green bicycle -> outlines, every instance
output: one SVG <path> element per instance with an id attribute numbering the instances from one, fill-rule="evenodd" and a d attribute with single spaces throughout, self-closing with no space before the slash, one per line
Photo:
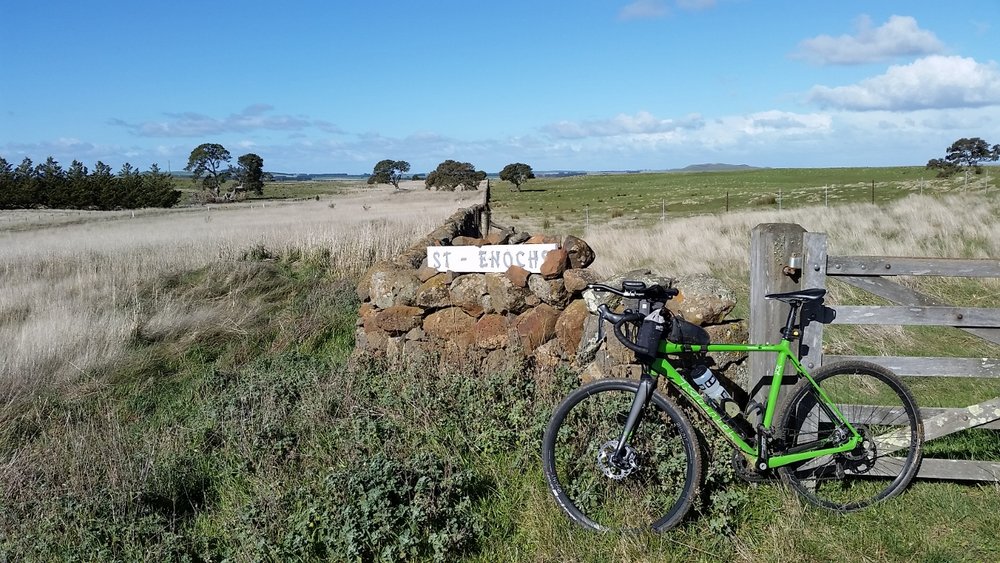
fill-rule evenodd
<path id="1" fill-rule="evenodd" d="M 702 451 L 692 424 L 673 398 L 656 390 L 659 375 L 735 447 L 733 461 L 741 475 L 749 480 L 769 479 L 773 472 L 810 503 L 836 511 L 851 512 L 898 494 L 909 484 L 919 467 L 923 437 L 923 422 L 911 393 L 893 372 L 874 364 L 854 361 L 826 364 L 809 374 L 790 346 L 801 335 L 800 310 L 816 311 L 826 290 L 814 289 L 766 295 L 791 306 L 778 344 L 711 344 L 703 329 L 669 314 L 664 304 L 679 293 L 677 289 L 627 280 L 620 289 L 593 283 L 587 289 L 615 294 L 636 301 L 638 309 L 616 314 L 605 303 L 598 308 L 601 335 L 605 319 L 613 324 L 616 337 L 633 352 L 644 368 L 640 379 L 603 379 L 578 388 L 557 407 L 545 431 L 542 448 L 543 468 L 548 486 L 562 510 L 577 524 L 592 530 L 668 530 L 681 521 L 697 496 L 702 474 Z M 708 367 L 707 352 L 778 353 L 765 404 L 750 403 L 741 410 Z M 792 365 L 800 378 L 779 407 L 778 400 L 786 362 Z"/>

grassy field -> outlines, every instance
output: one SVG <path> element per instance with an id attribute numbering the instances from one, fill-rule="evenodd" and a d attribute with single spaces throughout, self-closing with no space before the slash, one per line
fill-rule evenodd
<path id="1" fill-rule="evenodd" d="M 357 313 L 354 281 L 369 262 L 399 252 L 454 210 L 478 200 L 479 193 L 396 192 L 382 188 L 282 203 L 253 201 L 233 206 L 111 213 L 36 211 L 0 214 L 0 331 L 5 341 L 0 436 L 0 561 L 279 561 L 461 559 L 476 561 L 682 561 L 703 560 L 986 561 L 1000 558 L 1000 492 L 994 484 L 918 482 L 898 499 L 846 517 L 803 506 L 791 493 L 773 483 L 750 485 L 734 477 L 725 446 L 711 458 L 704 493 L 687 523 L 665 535 L 603 536 L 579 531 L 563 517 L 543 484 L 538 451 L 542 430 L 554 406 L 579 381 L 571 371 L 540 378 L 516 361 L 498 373 L 439 370 L 432 366 L 349 362 Z M 669 275 L 708 273 L 724 280 L 740 298 L 736 316 L 746 316 L 748 231 L 757 223 L 792 220 L 830 235 L 831 252 L 993 258 L 1000 255 L 1000 196 L 954 185 L 936 190 L 925 185 L 926 193 L 884 202 L 773 208 L 671 217 L 625 234 L 613 220 L 584 227 L 550 224 L 550 233 L 580 229 L 599 255 L 593 267 L 605 275 L 644 266 Z M 948 329 L 830 327 L 827 351 L 1000 357 L 1000 350 Z M 903 279 L 911 287 L 967 306 L 1000 307 L 1000 281 Z M 996 385 L 951 379 L 912 382 L 922 404 L 965 405 L 1000 394 Z M 996 432 L 976 430 L 940 444 L 936 455 L 1000 460 Z M 631 176 L 553 180 L 552 182 L 604 182 L 594 201 L 630 191 Z M 844 286 L 833 286 L 832 301 L 865 304 L 873 299 Z M 845 185 L 873 171 L 834 171 Z M 816 170 L 798 172 L 825 185 L 838 182 Z M 525 220 L 545 220 L 542 209 Z"/>
<path id="2" fill-rule="evenodd" d="M 518 193 L 510 191 L 512 185 L 506 182 L 493 182 L 492 198 L 496 219 L 502 224 L 527 224 L 580 234 L 590 225 L 613 225 L 630 228 L 651 226 L 665 218 L 739 211 L 791 209 L 809 206 L 820 206 L 867 202 L 881 205 L 915 194 L 934 194 L 968 190 L 981 192 L 998 189 L 995 175 L 987 187 L 987 175 L 972 176 L 967 187 L 963 176 L 940 180 L 922 167 L 892 168 L 770 169 L 725 172 L 641 173 L 625 175 L 592 175 L 529 180 Z"/>

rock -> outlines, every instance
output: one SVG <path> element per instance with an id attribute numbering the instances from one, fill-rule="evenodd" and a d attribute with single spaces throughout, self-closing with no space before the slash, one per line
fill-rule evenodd
<path id="1" fill-rule="evenodd" d="M 466 236 L 456 236 L 452 241 L 452 246 L 482 246 L 485 242 L 483 239 Z"/>
<path id="2" fill-rule="evenodd" d="M 422 262 L 426 260 L 426 248 L 427 244 L 418 244 L 417 246 L 407 249 L 392 261 L 398 267 L 406 269 L 415 269 L 419 267 Z"/>
<path id="3" fill-rule="evenodd" d="M 588 267 L 595 259 L 595 254 L 591 247 L 583 240 L 574 236 L 570 235 L 563 240 L 562 247 L 567 253 L 571 269 L 582 269 Z"/>
<path id="4" fill-rule="evenodd" d="M 507 243 L 510 233 L 506 231 L 494 230 L 484 239 L 486 244 L 493 245 L 501 245 Z"/>
<path id="5" fill-rule="evenodd" d="M 559 244 L 561 240 L 557 237 L 548 235 L 540 234 L 536 234 L 527 239 L 523 244 Z"/>
<path id="6" fill-rule="evenodd" d="M 598 281 L 598 277 L 593 271 L 585 269 L 567 269 L 563 274 L 563 278 L 566 291 L 574 294 L 583 291 L 587 285 Z"/>
<path id="7" fill-rule="evenodd" d="M 667 307 L 673 312 L 682 316 L 685 320 L 700 325 L 716 324 L 722 321 L 725 317 L 736 305 L 736 299 L 732 292 L 716 279 L 702 274 L 692 276 L 685 276 L 677 280 L 675 285 L 680 290 L 680 294 L 667 303 Z"/>
<path id="8" fill-rule="evenodd" d="M 506 347 L 509 341 L 510 324 L 506 316 L 497 314 L 487 314 L 480 318 L 475 325 L 474 333 L 476 345 L 481 348 L 492 350 Z"/>
<path id="9" fill-rule="evenodd" d="M 397 305 L 399 306 L 392 306 L 375 314 L 373 320 L 375 326 L 389 334 L 396 335 L 407 332 L 420 326 L 423 313 L 423 309 L 417 307 Z"/>
<path id="10" fill-rule="evenodd" d="M 507 275 L 503 274 L 489 273 L 486 277 L 486 287 L 492 311 L 499 313 L 510 313 L 519 314 L 527 308 L 525 301 L 530 292 L 525 287 L 518 287 L 513 284 Z"/>
<path id="11" fill-rule="evenodd" d="M 421 341 L 425 339 L 425 334 L 424 330 L 420 327 L 416 327 L 406 333 L 405 337 L 407 341 L 421 340 Z"/>
<path id="12" fill-rule="evenodd" d="M 562 279 L 545 280 L 540 274 L 532 274 L 528 280 L 528 286 L 532 293 L 543 302 L 559 307 L 563 307 L 568 302 L 570 295 L 566 292 L 564 282 Z"/>
<path id="13" fill-rule="evenodd" d="M 448 307 L 452 305 L 450 295 L 451 276 L 445 273 L 440 273 L 427 280 L 418 287 L 414 299 L 414 304 L 421 307 L 434 309 Z"/>
<path id="14" fill-rule="evenodd" d="M 413 301 L 420 283 L 415 274 L 415 270 L 402 270 L 397 268 L 392 270 L 380 270 L 371 275 L 369 297 L 381 310 L 396 305 L 411 305 Z"/>
<path id="15" fill-rule="evenodd" d="M 505 274 L 515 287 L 519 287 L 522 288 L 527 286 L 527 281 L 530 275 L 530 272 L 524 268 L 516 265 L 512 265 L 507 270 Z"/>
<path id="16" fill-rule="evenodd" d="M 639 269 L 617 275 L 601 283 L 614 287 L 620 288 L 623 280 L 643 281 L 647 286 L 655 284 L 671 288 L 674 284 L 674 279 L 670 277 L 654 275 L 649 269 Z M 583 298 L 587 301 L 588 307 L 592 312 L 596 313 L 598 306 L 605 303 L 614 309 L 624 300 L 610 293 L 599 293 L 587 290 L 583 292 Z M 630 300 L 627 304 L 630 308 L 634 308 L 635 304 L 634 300 Z"/>
<path id="17" fill-rule="evenodd" d="M 580 382 L 582 386 L 597 380 L 606 378 L 609 374 L 603 372 L 600 366 L 596 362 L 592 362 L 580 371 Z"/>
<path id="18" fill-rule="evenodd" d="M 369 316 L 373 315 L 377 312 L 377 308 L 371 303 L 364 303 L 359 306 L 358 314 L 358 318 L 356 322 L 356 326 L 362 326 L 364 322 Z"/>
<path id="19" fill-rule="evenodd" d="M 603 343 L 603 340 L 597 340 L 599 319 L 596 314 L 591 314 L 588 308 L 588 316 L 584 319 L 580 342 L 579 341 L 575 360 L 578 365 L 583 365 L 593 361 L 598 350 Z M 606 325 L 605 330 L 607 331 L 610 327 Z"/>
<path id="20" fill-rule="evenodd" d="M 450 307 L 431 314 L 424 319 L 423 328 L 426 334 L 445 340 L 459 340 L 463 334 L 470 334 L 476 323 L 474 318 L 466 313 L 460 307 Z"/>
<path id="21" fill-rule="evenodd" d="M 529 233 L 521 232 L 511 234 L 508 239 L 507 244 L 520 244 L 524 243 L 532 237 Z"/>
<path id="22" fill-rule="evenodd" d="M 356 294 L 362 301 L 370 299 L 370 285 L 372 276 L 377 272 L 390 271 L 394 271 L 399 268 L 390 262 L 382 261 L 376 263 L 363 274 L 356 288 Z"/>
<path id="23" fill-rule="evenodd" d="M 457 277 L 451 284 L 449 292 L 450 298 L 452 305 L 460 307 L 470 314 L 477 317 L 484 313 L 483 298 L 487 293 L 486 278 L 484 274 L 474 273 L 476 274 L 468 274 Z"/>
<path id="24" fill-rule="evenodd" d="M 555 249 L 547 253 L 540 267 L 540 273 L 544 278 L 549 280 L 561 277 L 568 265 L 568 255 L 566 251 L 562 249 Z"/>
<path id="25" fill-rule="evenodd" d="M 427 265 L 426 258 L 424 258 L 423 262 L 417 270 L 416 273 L 417 278 L 419 279 L 421 283 L 425 282 L 435 276 L 439 274 L 438 270 L 434 268 Z"/>
<path id="26" fill-rule="evenodd" d="M 560 343 L 557 339 L 553 339 L 537 347 L 534 352 L 535 366 L 541 369 L 551 371 L 563 363 Z"/>
<path id="27" fill-rule="evenodd" d="M 555 336 L 555 325 L 559 315 L 559 311 L 549 305 L 543 303 L 519 315 L 514 324 L 515 331 L 520 340 L 521 347 L 525 354 L 531 354 L 539 346 Z"/>
<path id="28" fill-rule="evenodd" d="M 555 327 L 556 336 L 561 346 L 562 350 L 575 354 L 579 347 L 582 337 L 585 323 L 590 314 L 583 299 L 572 301 L 558 317 Z"/>

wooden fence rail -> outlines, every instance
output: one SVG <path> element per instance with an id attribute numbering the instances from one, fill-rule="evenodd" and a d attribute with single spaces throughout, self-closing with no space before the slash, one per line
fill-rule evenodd
<path id="1" fill-rule="evenodd" d="M 825 288 L 830 277 L 873 294 L 893 304 L 888 306 L 868 306 L 846 305 L 830 306 L 835 313 L 832 323 L 864 325 L 919 325 L 948 326 L 1000 345 L 1000 309 L 967 307 L 942 301 L 899 284 L 890 279 L 895 276 L 930 276 L 992 278 L 1000 277 L 1000 260 L 980 260 L 870 256 L 828 256 L 826 234 L 806 232 L 801 226 L 792 224 L 764 224 L 755 228 L 751 235 L 750 340 L 754 342 L 774 341 L 788 307 L 762 298 L 769 293 L 816 287 Z M 811 370 L 831 361 L 862 360 L 885 366 L 903 377 L 945 377 L 1000 378 L 1000 359 L 980 358 L 823 355 L 823 323 L 812 322 L 804 329 L 800 344 L 803 364 Z M 971 428 L 1000 429 L 1000 401 L 1000 397 L 963 408 L 921 407 L 927 441 Z M 961 480 L 1000 481 L 1000 462 L 964 460 L 924 459 L 918 478 Z M 770 373 L 774 355 L 754 354 L 751 358 L 751 394 L 761 401 L 761 380 Z"/>

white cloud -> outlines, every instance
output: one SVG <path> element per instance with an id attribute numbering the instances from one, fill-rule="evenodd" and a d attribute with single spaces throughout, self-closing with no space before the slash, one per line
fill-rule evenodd
<path id="1" fill-rule="evenodd" d="M 982 107 L 1000 104 L 1000 71 L 995 63 L 980 64 L 971 58 L 935 55 L 918 60 L 910 64 L 891 66 L 884 74 L 864 80 L 854 85 L 837 87 L 815 86 L 809 91 L 808 100 L 823 107 L 862 111 L 877 110 L 907 111 L 936 108 Z"/>
<path id="2" fill-rule="evenodd" d="M 642 111 L 634 115 L 620 114 L 610 119 L 574 122 L 570 121 L 563 121 L 547 125 L 542 128 L 543 132 L 554 138 L 561 139 L 574 139 L 590 137 L 607 137 L 623 135 L 641 135 L 671 132 L 680 129 L 695 129 L 703 126 L 703 119 L 698 115 L 691 115 L 679 120 L 658 118 L 647 112 Z"/>
<path id="3" fill-rule="evenodd" d="M 239 112 L 220 119 L 202 114 L 191 112 L 165 114 L 167 120 L 130 123 L 120 119 L 109 119 L 110 124 L 122 127 L 141 137 L 201 137 L 235 132 L 242 133 L 258 130 L 273 130 L 296 131 L 315 127 L 325 132 L 338 134 L 342 132 L 335 124 L 320 120 L 313 120 L 303 116 L 271 115 L 273 107 L 266 104 L 254 104 Z"/>
<path id="4" fill-rule="evenodd" d="M 625 21 L 643 19 L 652 19 L 664 17 L 669 13 L 666 3 L 661 0 L 635 0 L 622 8 L 618 14 L 618 18 Z"/>
<path id="5" fill-rule="evenodd" d="M 945 47 L 934 33 L 920 28 L 913 17 L 893 15 L 881 27 L 873 28 L 871 20 L 867 15 L 858 19 L 856 34 L 836 37 L 822 35 L 802 41 L 793 56 L 821 65 L 835 64 L 844 65 L 862 64 L 886 60 L 903 56 L 918 56 L 941 53 Z"/>

